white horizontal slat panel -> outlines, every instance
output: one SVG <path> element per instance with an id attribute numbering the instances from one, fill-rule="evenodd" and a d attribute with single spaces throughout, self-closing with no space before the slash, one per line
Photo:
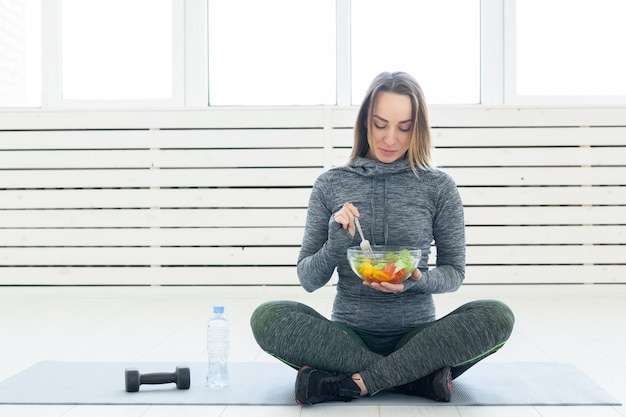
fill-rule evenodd
<path id="1" fill-rule="evenodd" d="M 0 254 L 0 265 L 6 266 L 61 265 L 249 265 L 295 265 L 299 250 L 298 246 L 290 247 L 134 247 L 37 247 L 3 248 Z M 589 264 L 625 264 L 623 245 L 551 245 L 503 246 L 467 246 L 467 265 L 537 265 L 570 264 L 578 265 Z"/>
<path id="2" fill-rule="evenodd" d="M 0 131 L 0 150 L 39 150 L 100 149 L 104 150 L 115 149 L 139 149 L 162 148 L 181 149 L 188 148 L 195 149 L 218 148 L 306 148 L 323 147 L 323 129 L 293 129 L 221 129 L 133 130 L 49 130 L 27 131 Z"/>
<path id="3" fill-rule="evenodd" d="M 147 149 L 151 148 L 152 132 L 146 129 L 139 130 L 46 130 L 24 131 L 0 131 L 0 150 L 57 150 L 80 149 Z"/>
<path id="4" fill-rule="evenodd" d="M 541 265 L 568 264 L 626 264 L 626 260 L 624 256 L 626 252 L 625 246 L 621 245 L 531 245 L 524 246 L 503 245 L 499 246 L 467 246 L 467 265 L 532 265 L 537 264 Z"/>
<path id="5" fill-rule="evenodd" d="M 545 244 L 622 244 L 626 243 L 626 225 L 612 225 L 608 226 L 470 226 L 466 227 L 466 241 L 468 245 L 503 245 L 520 244 L 524 245 Z"/>
<path id="6" fill-rule="evenodd" d="M 79 245 L 81 240 L 85 246 L 98 245 L 198 245 L 229 244 L 245 245 L 248 238 L 248 245 L 263 244 L 292 244 L 299 243 L 299 237 L 292 236 L 292 240 L 285 242 L 280 236 L 291 235 L 291 230 L 299 230 L 298 225 L 287 229 L 277 228 L 220 228 L 154 229 L 58 229 L 4 229 L 0 246 L 49 245 Z M 625 242 L 625 226 L 505 226 L 501 227 L 491 226 L 467 226 L 467 244 L 535 244 L 610 243 L 619 244 Z M 276 231 L 275 235 L 270 232 Z"/>
<path id="7" fill-rule="evenodd" d="M 350 152 L 355 110 L 330 108 L 290 109 L 248 110 L 228 109 L 205 112 L 125 112 L 37 114 L 37 129 L 59 129 L 47 131 L 0 131 L 0 202 L 1 217 L 0 264 L 15 260 L 21 266 L 2 268 L 0 283 L 85 284 L 235 284 L 296 284 L 295 263 L 303 229 L 310 187 L 326 166 L 344 164 Z M 511 283 L 576 282 L 624 282 L 624 233 L 626 213 L 626 194 L 623 190 L 626 173 L 626 131 L 621 110 L 579 111 L 562 109 L 550 110 L 550 117 L 535 109 L 487 109 L 460 117 L 438 118 L 436 108 L 432 118 L 436 162 L 456 179 L 466 207 L 469 282 Z M 621 119 L 619 126 L 580 128 L 580 125 L 610 124 Z M 281 254 L 290 259 L 284 268 L 266 262 L 283 262 Z M 75 267 L 92 263 L 114 267 Z M 27 119 L 16 113 L 15 126 Z M 222 264 L 206 263 L 219 257 Z M 179 265 L 175 267 L 142 267 L 158 265 Z M 244 259 L 256 266 L 241 266 Z"/>
<path id="8" fill-rule="evenodd" d="M 79 150 L 21 151 L 0 151 L 0 169 L 47 169 L 106 168 L 151 168 L 153 158 L 150 150 L 136 150 Z"/>
<path id="9" fill-rule="evenodd" d="M 438 166 L 445 167 L 461 167 L 474 166 L 479 167 L 560 166 L 579 166 L 583 165 L 604 166 L 625 165 L 626 157 L 626 146 L 620 147 L 576 147 L 514 148 L 510 147 L 502 148 L 438 148 L 433 151 L 433 159 Z"/>
<path id="10" fill-rule="evenodd" d="M 273 220 L 277 223 L 281 217 L 298 219 L 306 215 L 304 208 L 270 208 L 279 207 L 277 203 L 265 200 L 256 204 L 257 209 L 240 208 L 226 209 L 201 208 L 195 209 L 110 209 L 106 208 L 93 210 L 83 209 L 44 210 L 40 209 L 24 210 L 5 210 L 0 218 L 0 227 L 183 227 L 219 227 L 223 221 L 225 225 L 239 226 L 254 225 L 253 221 L 260 220 L 259 225 L 266 225 Z M 588 224 L 605 225 L 623 225 L 625 221 L 626 207 L 622 206 L 613 207 L 467 207 L 465 211 L 466 225 L 471 226 L 481 225 L 485 226 L 500 225 L 522 226 L 531 225 L 584 225 Z M 184 216 L 196 220 L 203 216 L 215 219 L 205 219 L 194 225 L 184 220 Z M 238 217 L 247 217 L 239 220 L 242 224 L 233 221 Z M 278 226 L 293 226 L 293 224 L 276 224 Z"/>
<path id="11" fill-rule="evenodd" d="M 232 169 L 165 169 L 91 170 L 77 171 L 73 170 L 59 171 L 11 171 L 10 175 L 0 176 L 0 188 L 48 188 L 137 187 L 192 187 L 215 186 L 286 186 L 312 185 L 319 174 L 323 172 L 323 168 L 234 168 Z M 567 167 L 549 168 L 545 167 L 517 168 L 447 168 L 443 170 L 451 175 L 459 186 L 551 186 L 570 185 L 574 186 L 587 185 L 622 185 L 626 172 L 626 167 Z"/>
<path id="12" fill-rule="evenodd" d="M 432 141 L 435 147 L 527 147 L 578 146 L 582 145 L 605 146 L 617 145 L 624 146 L 624 138 L 626 134 L 626 126 L 616 127 L 543 127 L 539 128 L 529 127 L 509 128 L 505 127 L 489 128 L 433 128 L 431 133 Z M 353 141 L 353 129 L 332 129 L 332 142 L 335 147 L 351 148 Z"/>
<path id="13" fill-rule="evenodd" d="M 91 208 L 149 208 L 153 207 L 168 208 L 213 208 L 220 207 L 231 208 L 254 207 L 307 207 L 308 200 L 310 193 L 310 188 L 239 188 L 209 189 L 205 188 L 185 189 L 145 189 L 94 189 L 78 190 L 74 189 L 48 190 L 9 190 L 1 192 L 3 197 L 0 201 L 0 209 Z"/>
<path id="14" fill-rule="evenodd" d="M 626 275 L 626 265 L 513 265 L 467 266 L 464 284 L 534 284 L 561 283 L 565 284 L 578 283 L 623 283 Z"/>
<path id="15" fill-rule="evenodd" d="M 295 265 L 299 251 L 299 247 L 146 247 L 107 247 L 103 248 L 83 247 L 78 248 L 74 247 L 25 247 L 23 248 L 3 248 L 0 252 L 0 266 L 71 266 L 75 265 L 92 266 L 126 266 L 175 265 L 179 266 L 196 265 L 226 266 L 231 265 L 263 266 L 267 265 L 282 266 Z"/>
<path id="16" fill-rule="evenodd" d="M 181 149 L 225 149 L 246 148 L 250 149 L 273 148 L 322 148 L 324 144 L 324 129 L 297 129 L 293 128 L 285 129 L 234 129 L 165 129 L 152 131 L 151 148 Z"/>
<path id="17" fill-rule="evenodd" d="M 157 128 L 189 129 L 194 128 L 220 129 L 291 128 L 320 128 L 324 125 L 326 108 L 322 106 L 276 106 L 248 107 L 229 106 L 225 107 L 211 107 L 203 109 L 181 109 L 147 110 L 132 108 L 90 111 L 86 110 L 66 111 L 18 111 L 6 112 L 1 128 L 7 130 L 55 129 L 134 129 Z"/>
<path id="18" fill-rule="evenodd" d="M 512 167 L 499 167 L 449 168 L 443 170 L 450 174 L 460 186 L 500 186 L 504 185 L 527 186 L 570 185 L 576 186 L 585 185 L 623 185 L 626 174 L 626 166 L 621 167 Z"/>
<path id="19" fill-rule="evenodd" d="M 143 169 L 117 169 L 113 170 L 101 169 L 71 170 L 52 170 L 38 169 L 36 170 L 8 170 L 4 172 L 8 175 L 0 175 L 0 188 L 9 189 L 36 188 L 91 188 L 114 187 L 143 187 L 158 186 L 157 170 Z M 196 170 L 202 172 L 206 170 Z"/>
<path id="20" fill-rule="evenodd" d="M 225 188 L 221 189 L 205 188 L 153 189 L 96 189 L 78 190 L 74 189 L 34 190 L 4 190 L 0 208 L 115 207 L 232 207 L 261 205 L 266 206 L 306 206 L 310 192 L 310 187 L 297 188 Z M 622 187 L 461 187 L 460 192 L 465 206 L 517 205 L 626 205 L 626 193 Z"/>
<path id="21" fill-rule="evenodd" d="M 188 266 L 184 267 L 36 267 L 0 268 L 0 285 L 22 285 L 26 283 L 33 285 L 103 285 L 160 285 L 258 285 L 262 283 L 266 285 L 299 285 L 295 266 L 233 267 L 205 267 Z"/>
<path id="22" fill-rule="evenodd" d="M 230 149 L 213 149 L 211 150 L 161 150 L 153 152 L 153 163 L 155 167 L 170 168 L 189 167 L 193 168 L 206 167 L 214 168 L 265 167 L 278 167 L 282 168 L 293 167 L 323 167 L 324 163 L 323 151 L 319 149 Z"/>
<path id="23" fill-rule="evenodd" d="M 0 247 L 53 246 L 157 246 L 292 246 L 301 244 L 303 235 L 303 227 L 244 227 L 210 228 L 197 227 L 189 228 L 113 228 L 105 229 L 83 228 L 79 229 L 69 228 L 23 229 L 3 229 L 0 234 Z"/>
<path id="24" fill-rule="evenodd" d="M 624 225 L 626 217 L 626 206 L 610 206 L 576 207 L 572 206 L 564 207 L 468 207 L 465 211 L 466 225 L 562 225 L 611 224 Z"/>
<path id="25" fill-rule="evenodd" d="M 584 186 L 573 186 L 561 187 L 557 186 L 543 187 L 460 187 L 459 189 L 463 202 L 467 206 L 485 206 L 520 205 L 524 206 L 533 205 L 626 205 L 626 192 L 623 187 L 617 186 L 590 187 Z"/>
<path id="26" fill-rule="evenodd" d="M 228 107 L 197 109 L 162 109 L 150 110 L 131 108 L 108 110 L 86 110 L 64 111 L 38 110 L 13 110 L 5 112 L 1 129 L 12 130 L 49 129 L 87 129 L 188 128 L 289 128 L 320 127 L 328 123 L 333 127 L 353 127 L 357 110 L 356 106 L 283 106 L 243 107 Z M 429 110 L 431 125 L 435 127 L 499 127 L 576 126 L 623 126 L 626 119 L 626 108 L 618 106 L 571 107 L 503 106 L 494 107 L 470 105 L 455 106 L 431 106 Z"/>
<path id="27" fill-rule="evenodd" d="M 311 186 L 323 169 L 317 168 L 234 168 L 230 169 L 150 169 L 90 170 L 30 170 L 7 171 L 7 175 L 0 175 L 0 188 L 86 188 L 137 187 L 218 187 Z"/>
<path id="28" fill-rule="evenodd" d="M 0 228 L 36 228 L 47 227 L 56 228 L 133 227 L 253 227 L 261 225 L 267 227 L 298 227 L 304 225 L 306 218 L 306 209 L 271 209 L 266 209 L 98 209 L 94 210 L 84 209 L 50 210 L 5 210 L 0 217 Z"/>
<path id="29" fill-rule="evenodd" d="M 504 127 L 494 128 L 476 128 L 464 129 L 436 128 L 432 130 L 432 138 L 436 147 L 462 147 L 466 146 L 477 147 L 522 146 L 534 146 L 538 147 L 583 145 L 604 146 L 616 145 L 623 146 L 626 133 L 626 126 L 606 126 L 604 127 L 544 127 L 536 128 L 530 127 L 508 128 Z"/>
<path id="30" fill-rule="evenodd" d="M 76 229 L 70 228 L 50 229 L 3 229 L 0 235 L 0 246 L 197 246 L 215 246 L 300 245 L 304 227 L 286 227 L 188 228 L 122 228 L 102 229 L 86 228 Z M 626 226 L 467 226 L 466 231 L 466 240 L 468 245 L 502 245 L 520 244 L 524 245 L 551 244 L 622 244 L 626 241 Z"/>
<path id="31" fill-rule="evenodd" d="M 482 111 L 472 112 L 465 108 L 459 107 L 447 107 L 441 108 L 433 107 L 429 110 L 431 126 L 436 128 L 441 127 L 512 127 L 544 127 L 565 126 L 588 127 L 623 126 L 626 114 L 626 108 L 618 106 L 599 106 L 575 108 L 569 107 L 557 107 L 551 106 L 547 108 L 539 106 L 525 107 L 514 106 L 506 107 L 484 107 L 478 106 Z"/>
<path id="32" fill-rule="evenodd" d="M 434 128 L 449 127 L 455 128 L 462 127 L 467 129 L 488 127 L 492 128 L 523 127 L 539 127 L 570 126 L 575 127 L 600 126 L 623 126 L 626 119 L 626 108 L 617 106 L 599 106 L 575 108 L 569 107 L 524 107 L 516 106 L 512 107 L 460 106 L 429 106 L 430 123 Z M 352 128 L 356 119 L 357 109 L 353 106 L 333 109 L 332 115 L 332 126 L 336 128 Z"/>
<path id="33" fill-rule="evenodd" d="M 261 282 L 268 285 L 299 285 L 295 266 L 277 267 L 273 266 L 257 267 L 199 267 L 189 266 L 184 268 L 150 267 L 117 268 L 105 267 L 35 267 L 1 268 L 0 285 L 19 285 L 26 282 L 36 285 L 101 285 L 104 281 L 109 285 L 257 285 Z M 534 284 L 557 283 L 623 283 L 626 275 L 626 265 L 525 265 L 520 266 L 467 266 L 465 284 Z"/>
<path id="34" fill-rule="evenodd" d="M 481 265 L 487 267 L 497 266 L 538 265 L 552 266 L 567 265 L 626 265 L 626 261 L 623 256 L 624 250 L 624 244 L 578 245 L 563 244 L 551 245 L 467 245 L 466 262 L 467 266 Z M 430 246 L 429 266 L 434 268 L 437 255 L 436 247 Z"/>
<path id="35" fill-rule="evenodd" d="M 215 150 L 195 150 L 191 151 L 163 150 L 85 150 L 15 151 L 0 151 L 0 169 L 87 169 L 110 168 L 141 168 L 160 167 L 165 168 L 190 167 L 194 168 L 205 167 L 213 168 L 238 167 L 292 167 L 323 166 L 323 153 L 321 149 L 284 149 L 226 150 L 219 149 Z"/>

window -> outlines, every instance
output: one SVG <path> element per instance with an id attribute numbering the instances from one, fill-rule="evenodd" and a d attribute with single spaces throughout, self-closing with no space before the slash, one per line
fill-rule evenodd
<path id="1" fill-rule="evenodd" d="M 376 0 L 353 0 L 351 4 L 352 14 L 351 24 L 352 62 L 352 104 L 360 104 L 366 89 L 375 75 L 383 71 L 404 71 L 413 75 L 421 85 L 429 103 L 463 104 L 480 102 L 480 1 L 454 0 L 421 1 L 409 0 L 394 0 L 383 2 Z"/>
<path id="2" fill-rule="evenodd" d="M 61 0 L 61 49 L 62 99 L 67 100 L 135 100 L 168 99 L 173 96 L 173 33 L 172 0 Z"/>
<path id="3" fill-rule="evenodd" d="M 509 81 L 518 100 L 523 100 L 523 96 L 536 96 L 530 100 L 536 102 L 542 95 L 545 100 L 560 101 L 572 100 L 573 96 L 587 96 L 587 101 L 605 95 L 604 101 L 610 101 L 611 95 L 621 101 L 626 94 L 626 57 L 622 51 L 626 41 L 626 28 L 623 24 L 623 19 L 626 14 L 626 3 L 622 0 L 597 0 L 592 2 L 583 0 L 524 0 L 516 2 L 515 16 L 514 75 Z"/>
<path id="4" fill-rule="evenodd" d="M 40 1 L 33 0 L 23 1 L 0 1 L 0 54 L 0 107 L 39 107 L 41 103 L 41 6 Z"/>
<path id="5" fill-rule="evenodd" d="M 423 88 L 429 104 L 494 106 L 528 104 L 586 105 L 626 103 L 626 54 L 621 52 L 626 42 L 626 26 L 621 21 L 626 14 L 625 0 L 163 0 L 0 0 L 0 108 L 19 107 L 71 108 L 90 107 L 179 107 L 293 105 L 359 105 L 372 78 L 382 71 L 406 71 L 415 76 Z"/>
<path id="6" fill-rule="evenodd" d="M 305 105 L 334 104 L 336 100 L 336 57 L 335 34 L 336 16 L 334 0 L 273 0 L 269 1 L 249 0 L 209 0 L 208 12 L 209 64 L 209 105 Z"/>

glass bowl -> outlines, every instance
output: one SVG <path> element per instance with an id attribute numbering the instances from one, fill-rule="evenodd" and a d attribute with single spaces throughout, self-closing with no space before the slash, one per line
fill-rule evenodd
<path id="1" fill-rule="evenodd" d="M 367 256 L 359 246 L 353 246 L 347 249 L 347 257 L 350 265 L 355 274 L 363 280 L 381 282 L 400 283 L 409 278 L 418 265 L 421 255 L 421 250 L 413 247 L 391 246 L 376 246 L 372 246 L 373 252 L 373 256 Z"/>

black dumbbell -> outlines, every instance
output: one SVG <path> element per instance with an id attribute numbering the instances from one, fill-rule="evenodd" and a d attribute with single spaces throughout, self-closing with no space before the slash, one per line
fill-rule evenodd
<path id="1" fill-rule="evenodd" d="M 171 373 L 158 373 L 140 374 L 139 370 L 135 368 L 126 368 L 125 373 L 125 387 L 127 392 L 138 392 L 141 384 L 159 384 L 176 383 L 177 389 L 189 389 L 190 385 L 190 371 L 189 367 L 181 366 L 177 366 L 175 372 Z"/>

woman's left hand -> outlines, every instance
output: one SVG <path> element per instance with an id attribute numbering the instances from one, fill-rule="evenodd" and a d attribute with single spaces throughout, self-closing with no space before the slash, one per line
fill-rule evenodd
<path id="1" fill-rule="evenodd" d="M 403 283 L 378 282 L 372 281 L 365 281 L 364 279 L 363 284 L 371 288 L 382 292 L 391 293 L 400 293 L 404 292 L 405 288 Z M 420 269 L 415 269 L 414 273 L 408 278 L 410 279 L 417 280 L 421 279 L 422 275 Z"/>
<path id="2" fill-rule="evenodd" d="M 363 284 L 371 288 L 382 292 L 391 293 L 400 293 L 404 291 L 404 285 L 401 283 L 378 282 L 374 281 L 365 281 L 364 279 Z"/>

